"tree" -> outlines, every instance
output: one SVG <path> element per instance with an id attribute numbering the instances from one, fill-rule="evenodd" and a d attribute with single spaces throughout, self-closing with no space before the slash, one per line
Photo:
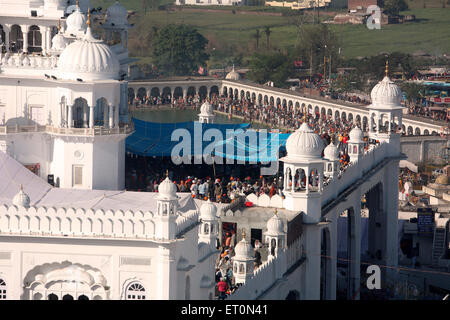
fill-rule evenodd
<path id="1" fill-rule="evenodd" d="M 267 43 L 267 49 L 271 48 L 270 47 L 270 41 L 269 43 L 271 31 L 270 28 L 270 26 L 266 26 L 264 31 L 266 35 Z"/>
<path id="2" fill-rule="evenodd" d="M 256 31 L 254 35 L 254 37 L 256 41 L 256 49 L 260 48 L 259 47 L 259 40 L 261 37 L 261 35 L 259 29 L 256 29 Z"/>
<path id="3" fill-rule="evenodd" d="M 401 84 L 401 88 L 404 93 L 409 104 L 415 104 L 416 101 L 423 95 L 425 87 L 421 84 L 412 82 L 405 82 Z"/>
<path id="4" fill-rule="evenodd" d="M 331 56 L 332 64 L 336 65 L 338 58 L 338 51 L 339 45 L 338 40 L 334 32 L 332 32 L 324 23 L 319 25 L 304 25 L 300 30 L 300 37 L 296 53 L 306 61 L 310 61 L 312 65 L 312 71 L 313 73 L 318 71 L 320 66 L 324 59 L 324 55 L 327 59 Z"/>
<path id="5" fill-rule="evenodd" d="M 384 7 L 383 9 L 386 14 L 391 15 L 397 15 L 401 12 L 399 11 L 404 11 L 408 9 L 408 6 L 405 0 L 385 0 L 384 3 Z"/>
<path id="6" fill-rule="evenodd" d="M 153 61 L 161 74 L 170 75 L 192 75 L 200 66 L 204 66 L 209 57 L 206 52 L 206 46 L 209 41 L 192 26 L 179 24 L 181 25 L 168 25 L 161 28 L 153 39 L 152 43 L 153 51 Z"/>
<path id="7" fill-rule="evenodd" d="M 275 86 L 280 87 L 286 87 L 286 82 L 285 82 L 290 75 L 292 71 L 291 59 L 286 55 L 282 53 L 278 52 L 272 52 L 270 53 L 255 53 L 251 58 L 249 66 L 249 71 L 247 75 L 250 80 L 257 82 L 261 84 L 265 83 L 268 81 L 273 81 Z"/>

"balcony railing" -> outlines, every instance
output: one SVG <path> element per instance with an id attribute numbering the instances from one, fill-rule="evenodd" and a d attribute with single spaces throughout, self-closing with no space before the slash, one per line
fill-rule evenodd
<path id="1" fill-rule="evenodd" d="M 0 134 L 23 133 L 41 132 L 45 132 L 51 134 L 70 135 L 93 136 L 97 136 L 119 134 L 128 134 L 133 133 L 134 129 L 133 125 L 127 125 L 111 128 L 98 127 L 90 128 L 61 128 L 50 126 L 41 126 L 37 125 L 31 126 L 0 126 Z"/>

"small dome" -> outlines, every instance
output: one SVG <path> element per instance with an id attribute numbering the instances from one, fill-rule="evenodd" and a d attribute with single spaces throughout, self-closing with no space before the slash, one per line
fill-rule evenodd
<path id="1" fill-rule="evenodd" d="M 289 136 L 286 143 L 287 157 L 296 157 L 306 159 L 314 159 L 321 158 L 321 154 L 324 147 L 322 139 L 310 128 L 306 122 L 304 122 L 299 129 Z"/>
<path id="2" fill-rule="evenodd" d="M 64 50 L 68 43 L 67 39 L 60 33 L 58 33 L 53 37 L 52 41 L 52 45 L 51 49 L 56 51 L 60 51 Z"/>
<path id="3" fill-rule="evenodd" d="M 234 64 L 232 70 L 232 71 L 227 74 L 226 77 L 227 80 L 240 80 L 241 78 L 239 73 L 235 71 Z"/>
<path id="4" fill-rule="evenodd" d="M 115 53 L 103 41 L 95 39 L 92 34 L 91 29 L 89 27 L 83 39 L 77 40 L 66 47 L 60 56 L 57 65 L 60 78 L 68 80 L 75 80 L 79 78 L 85 81 L 96 80 L 107 80 L 118 79 L 120 68 L 120 63 Z"/>
<path id="5" fill-rule="evenodd" d="M 110 25 L 114 24 L 114 26 L 120 26 L 127 25 L 128 23 L 127 16 L 128 18 L 128 13 L 125 7 L 124 7 L 117 1 L 116 0 L 115 4 L 108 8 L 106 14 L 106 24 Z"/>
<path id="6" fill-rule="evenodd" d="M 13 203 L 15 206 L 19 206 L 27 208 L 31 207 L 30 206 L 30 199 L 28 195 L 23 191 L 23 187 L 21 185 L 19 193 L 16 194 L 13 199 Z"/>
<path id="7" fill-rule="evenodd" d="M 241 260 L 249 260 L 254 259 L 254 255 L 253 248 L 249 242 L 243 237 L 241 241 L 237 244 L 234 250 L 235 250 L 235 255 L 234 259 Z"/>
<path id="8" fill-rule="evenodd" d="M 350 132 L 349 134 L 350 142 L 357 143 L 364 142 L 363 137 L 364 139 L 364 134 L 361 129 L 357 126 L 355 126 Z"/>
<path id="9" fill-rule="evenodd" d="M 76 36 L 82 36 L 85 32 L 87 28 L 86 20 L 87 22 L 87 20 L 85 15 L 81 12 L 79 7 L 77 7 L 77 9 L 67 17 L 66 22 L 67 27 L 65 32 L 68 34 L 73 34 Z"/>
<path id="10" fill-rule="evenodd" d="M 382 81 L 378 82 L 378 84 L 372 89 L 371 93 L 372 107 L 377 108 L 384 109 L 388 109 L 397 107 L 401 107 L 402 92 L 400 88 L 387 76 L 385 76 Z"/>
<path id="11" fill-rule="evenodd" d="M 158 187 L 158 198 L 160 199 L 171 200 L 179 198 L 176 196 L 177 188 L 175 184 L 167 177 L 166 178 Z"/>
<path id="12" fill-rule="evenodd" d="M 445 185 L 450 185 L 450 180 L 449 176 L 443 175 L 444 174 L 440 175 L 436 178 L 435 182 L 436 184 Z"/>
<path id="13" fill-rule="evenodd" d="M 214 203 L 212 203 L 208 198 L 208 201 L 201 206 L 200 211 L 200 216 L 202 220 L 208 221 L 212 221 L 217 219 L 217 208 Z"/>
<path id="14" fill-rule="evenodd" d="M 275 236 L 284 235 L 284 224 L 283 222 L 278 215 L 278 214 L 275 213 L 268 221 L 267 224 L 267 235 L 271 236 Z"/>
<path id="15" fill-rule="evenodd" d="M 325 159 L 333 161 L 334 160 L 339 160 L 339 151 L 337 147 L 335 146 L 333 142 L 331 142 L 324 150 L 324 157 Z"/>
<path id="16" fill-rule="evenodd" d="M 206 115 L 211 116 L 209 115 L 214 115 L 213 110 L 213 106 L 207 101 L 205 101 L 201 106 L 200 110 L 202 115 Z"/>

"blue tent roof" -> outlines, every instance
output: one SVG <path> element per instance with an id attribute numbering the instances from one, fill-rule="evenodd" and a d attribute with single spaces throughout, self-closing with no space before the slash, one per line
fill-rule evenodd
<path id="1" fill-rule="evenodd" d="M 135 132 L 126 139 L 126 151 L 135 154 L 143 156 L 171 156 L 173 149 L 184 140 L 180 137 L 184 134 L 189 135 L 190 140 L 186 143 L 191 146 L 187 151 L 193 156 L 198 156 L 203 154 L 203 149 L 209 145 L 223 140 L 227 135 L 227 131 L 244 130 L 248 128 L 251 124 L 202 124 L 197 122 L 162 123 L 148 122 L 133 118 L 132 120 L 134 124 Z M 222 137 L 221 139 L 206 141 L 202 138 L 208 129 L 216 129 L 215 133 Z"/>

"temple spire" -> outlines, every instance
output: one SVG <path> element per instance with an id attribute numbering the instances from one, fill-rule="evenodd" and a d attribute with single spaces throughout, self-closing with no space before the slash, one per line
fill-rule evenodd
<path id="1" fill-rule="evenodd" d="M 88 8 L 87 18 L 88 18 L 86 23 L 88 27 L 89 29 L 91 25 L 91 21 L 90 8 Z"/>
<path id="2" fill-rule="evenodd" d="M 386 60 L 385 69 L 385 76 L 388 77 L 389 71 L 389 64 L 388 60 Z"/>

